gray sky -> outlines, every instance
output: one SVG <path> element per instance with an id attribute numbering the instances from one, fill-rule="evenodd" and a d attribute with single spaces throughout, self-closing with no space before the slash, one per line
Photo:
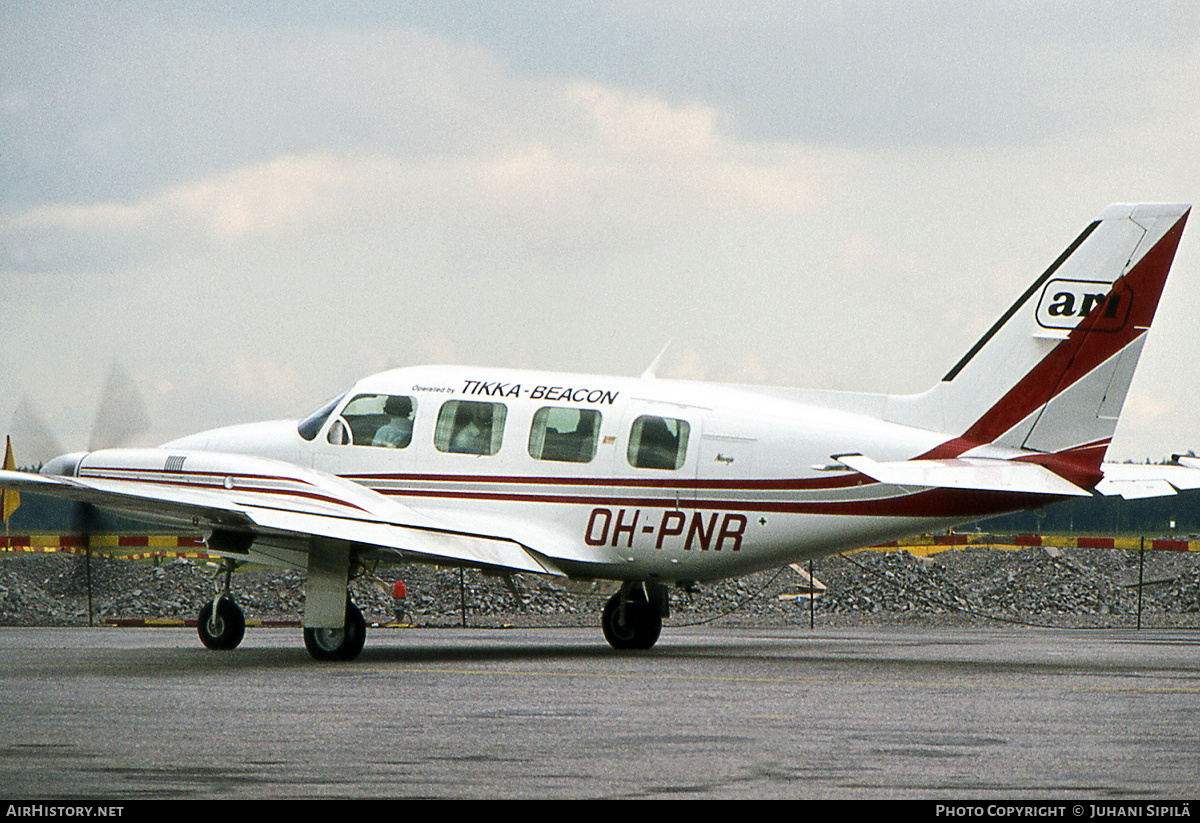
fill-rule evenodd
<path id="1" fill-rule="evenodd" d="M 0 8 L 0 323 L 4 343 L 0 414 L 6 421 L 25 394 L 69 449 L 85 444 L 107 370 L 119 361 L 144 392 L 152 428 L 139 442 L 151 443 L 225 423 L 301 415 L 361 376 L 390 367 L 438 361 L 638 375 L 670 339 L 663 376 L 877 391 L 917 392 L 936 382 L 1089 221 L 1112 201 L 1194 201 L 1200 188 L 1200 17 L 1190 2 L 969 3 L 965 2 L 445 2 L 277 2 L 230 10 L 225 3 L 9 3 Z M 1197 305 L 1200 301 L 1200 225 L 1192 221 L 1109 456 L 1140 460 L 1200 446 Z"/>

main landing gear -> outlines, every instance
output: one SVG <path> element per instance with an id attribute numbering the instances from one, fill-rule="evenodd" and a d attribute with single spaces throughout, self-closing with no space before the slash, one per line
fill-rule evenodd
<path id="1" fill-rule="evenodd" d="M 305 647 L 313 658 L 320 661 L 347 661 L 355 659 L 361 651 L 365 643 L 366 623 L 361 611 L 347 597 L 345 623 L 342 628 L 306 628 L 303 633 Z"/>
<path id="2" fill-rule="evenodd" d="M 651 648 L 660 636 L 663 618 L 669 616 L 669 599 L 666 587 L 662 584 L 625 582 L 619 592 L 609 599 L 603 611 L 602 626 L 605 638 L 613 648 L 622 650 Z"/>

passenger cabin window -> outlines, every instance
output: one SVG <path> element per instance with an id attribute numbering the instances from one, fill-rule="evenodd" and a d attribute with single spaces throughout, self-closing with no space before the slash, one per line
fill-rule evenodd
<path id="1" fill-rule="evenodd" d="M 633 467 L 672 470 L 680 468 L 683 464 L 686 456 L 687 443 L 690 426 L 686 421 L 652 416 L 642 416 L 636 419 L 632 427 L 628 450 L 628 461 Z"/>
<path id="2" fill-rule="evenodd" d="M 405 448 L 410 444 L 415 413 L 415 403 L 412 397 L 375 394 L 357 395 L 346 405 L 339 417 L 330 428 L 328 439 L 330 443 L 339 444 L 393 448 Z"/>
<path id="3" fill-rule="evenodd" d="M 581 463 L 591 462 L 595 454 L 602 414 L 594 410 L 556 407 L 543 407 L 535 413 L 530 433 L 529 453 L 534 459 Z"/>
<path id="4" fill-rule="evenodd" d="M 443 404 L 439 413 L 435 434 L 435 447 L 441 452 L 483 455 L 495 455 L 501 447 L 506 410 L 503 404 L 470 401 L 452 400 Z"/>

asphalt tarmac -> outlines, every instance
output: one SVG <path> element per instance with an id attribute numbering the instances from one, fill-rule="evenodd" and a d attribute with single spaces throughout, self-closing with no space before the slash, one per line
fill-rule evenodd
<path id="1" fill-rule="evenodd" d="M 1200 797 L 1200 632 L 1175 630 L 1135 631 L 842 629 L 724 629 L 711 627 L 667 628 L 651 652 L 615 653 L 604 644 L 598 629 L 372 630 L 358 662 L 320 665 L 307 657 L 297 629 L 249 629 L 243 646 L 231 652 L 209 652 L 188 629 L 0 628 L 0 796 L 6 802 L 50 799 L 99 803 L 146 798 L 871 798 L 1154 801 Z"/>

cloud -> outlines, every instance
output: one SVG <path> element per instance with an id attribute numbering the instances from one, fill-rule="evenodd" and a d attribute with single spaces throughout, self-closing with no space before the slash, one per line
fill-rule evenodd
<path id="1" fill-rule="evenodd" d="M 123 266 L 181 251 L 298 240 L 313 235 L 352 231 L 405 232 L 417 237 L 437 233 L 456 239 L 443 247 L 458 264 L 491 265 L 501 258 L 532 257 L 554 263 L 575 262 L 623 249 L 657 245 L 694 219 L 696 208 L 712 214 L 742 209 L 795 216 L 813 206 L 815 158 L 803 152 L 738 143 L 719 132 L 714 110 L 696 105 L 677 108 L 655 98 L 590 83 L 542 84 L 543 128 L 502 144 L 480 146 L 455 154 L 419 155 L 360 151 L 358 145 L 300 155 L 288 154 L 199 177 L 127 201 L 53 202 L 6 214 L 0 224 L 3 254 L 0 264 L 19 271 L 99 269 L 117 259 Z M 486 108 L 476 130 L 486 131 Z"/>
<path id="2" fill-rule="evenodd" d="M 735 6 L 699 1 L 664 4 L 588 2 L 572 4 L 570 11 L 551 16 L 541 4 L 478 5 L 466 16 L 433 2 L 408 3 L 410 18 L 452 37 L 464 36 L 492 45 L 513 65 L 530 74 L 587 77 L 610 86 L 638 89 L 676 105 L 697 101 L 716 108 L 747 138 L 869 149 L 902 145 L 911 148 L 1017 147 L 1079 136 L 1111 122 L 1143 120 L 1145 95 L 1160 84 L 1163 64 L 1194 46 L 1200 33 L 1200 20 L 1188 4 L 1174 0 L 1132 6 L 1115 0 L 1048 5 L 1030 0 L 999 4 L 966 4 L 953 0 L 896 3 L 861 0 L 833 4 L 776 0 Z"/>
<path id="3" fill-rule="evenodd" d="M 697 156 L 713 150 L 715 141 L 715 113 L 711 107 L 697 104 L 675 107 L 660 99 L 594 83 L 572 82 L 565 89 L 566 97 L 586 111 L 594 125 L 601 145 L 621 153 L 660 153 L 669 156 Z"/>

